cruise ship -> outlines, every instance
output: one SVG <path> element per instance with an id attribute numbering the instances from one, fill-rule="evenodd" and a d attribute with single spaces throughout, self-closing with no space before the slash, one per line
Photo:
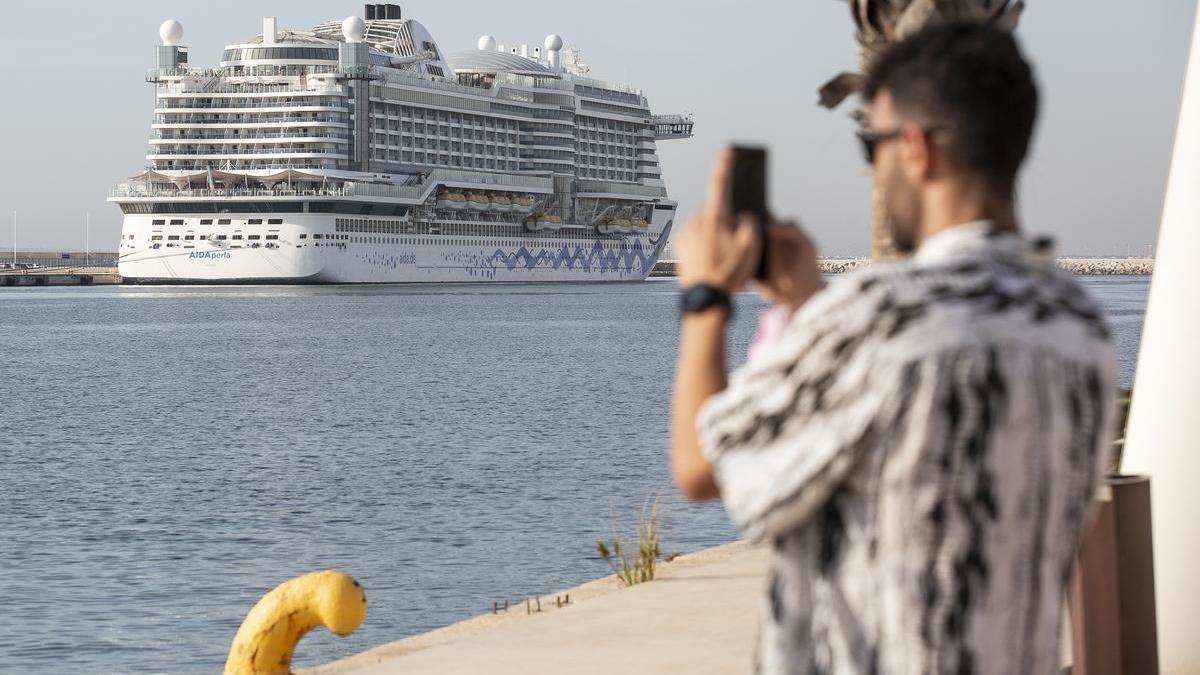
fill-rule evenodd
<path id="1" fill-rule="evenodd" d="M 476 48 L 447 55 L 425 26 L 402 14 L 397 5 L 369 4 L 364 14 L 302 30 L 278 29 L 275 17 L 264 17 L 261 35 L 226 47 L 217 68 L 192 67 L 179 21 L 162 23 L 156 65 L 146 77 L 155 87 L 154 117 L 145 170 L 117 185 L 108 199 L 124 212 L 118 267 L 126 281 L 156 283 L 348 283 L 629 281 L 647 278 L 668 240 L 677 208 L 665 189 L 656 150 L 658 141 L 690 138 L 694 124 L 690 115 L 654 115 L 640 89 L 592 78 L 579 52 L 552 34 L 540 45 L 505 46 L 488 34 L 480 38 Z"/>

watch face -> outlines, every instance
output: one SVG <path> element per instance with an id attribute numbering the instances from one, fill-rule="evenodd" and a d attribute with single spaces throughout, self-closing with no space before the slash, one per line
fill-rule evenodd
<path id="1" fill-rule="evenodd" d="M 714 306 L 722 306 L 728 308 L 730 304 L 729 297 L 723 292 L 710 286 L 700 284 L 689 288 L 684 291 L 682 298 L 682 312 L 687 313 L 692 313 L 704 311 Z"/>

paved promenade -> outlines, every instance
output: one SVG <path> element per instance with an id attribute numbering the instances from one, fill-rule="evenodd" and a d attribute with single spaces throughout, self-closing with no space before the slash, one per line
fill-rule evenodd
<path id="1" fill-rule="evenodd" d="M 382 646 L 338 662 L 297 672 L 309 675 L 382 675 L 389 674 L 490 675 L 554 673 L 558 675 L 610 675 L 615 672 L 702 674 L 750 673 L 758 616 L 758 604 L 764 590 L 767 550 L 739 542 L 689 555 L 661 566 L 656 581 L 623 589 L 610 577 L 541 598 L 542 612 L 527 614 L 524 605 L 512 607 L 509 612 L 479 617 L 432 632 Z M 555 609 L 555 597 L 570 593 L 571 604 Z"/>

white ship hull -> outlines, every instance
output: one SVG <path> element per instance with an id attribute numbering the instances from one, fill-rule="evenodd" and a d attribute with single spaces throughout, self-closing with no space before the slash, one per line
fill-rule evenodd
<path id="1" fill-rule="evenodd" d="M 639 281 L 649 276 L 668 238 L 675 210 L 658 209 L 648 232 L 617 237 L 572 237 L 561 232 L 542 237 L 535 233 L 514 237 L 459 236 L 450 234 L 332 234 L 332 214 L 298 214 L 282 216 L 282 224 L 201 226 L 177 225 L 154 225 L 151 215 L 126 215 L 118 268 L 125 280 L 141 283 L 425 283 L 612 281 Z M 270 231 L 279 239 L 264 240 Z"/>

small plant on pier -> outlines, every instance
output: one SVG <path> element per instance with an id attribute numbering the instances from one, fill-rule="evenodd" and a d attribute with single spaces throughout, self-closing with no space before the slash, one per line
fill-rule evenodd
<path id="1" fill-rule="evenodd" d="M 626 586 L 653 580 L 660 551 L 661 525 L 660 495 L 655 495 L 652 499 L 648 497 L 639 512 L 636 526 L 637 542 L 636 550 L 630 551 L 618 527 L 614 523 L 611 547 L 602 540 L 597 542 L 597 552 L 602 559 L 609 563 L 619 580 Z"/>

